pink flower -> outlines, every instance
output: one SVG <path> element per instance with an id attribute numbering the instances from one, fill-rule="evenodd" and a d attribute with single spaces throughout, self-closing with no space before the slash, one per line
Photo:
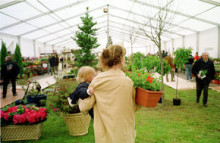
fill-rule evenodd
<path id="1" fill-rule="evenodd" d="M 1 113 L 0 118 L 3 118 L 4 112 L 5 111 L 0 110 L 0 115 Z"/>
<path id="2" fill-rule="evenodd" d="M 17 115 L 19 114 L 15 114 L 13 117 L 13 122 L 14 124 L 25 123 L 26 121 L 26 116 L 23 115 L 25 114 Z"/>
<path id="3" fill-rule="evenodd" d="M 3 115 L 5 120 L 8 121 L 11 116 L 9 116 L 9 113 L 4 113 Z"/>

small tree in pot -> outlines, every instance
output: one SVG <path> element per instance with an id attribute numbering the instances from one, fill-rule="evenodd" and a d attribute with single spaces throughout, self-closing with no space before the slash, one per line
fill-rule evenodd
<path id="1" fill-rule="evenodd" d="M 181 48 L 177 49 L 174 53 L 175 57 L 174 60 L 174 64 L 175 64 L 177 69 L 178 69 L 182 68 L 185 63 L 187 63 L 188 59 L 192 52 L 192 48 L 187 49 L 185 48 Z M 176 98 L 173 98 L 173 104 L 176 105 L 180 105 L 181 103 L 181 99 L 179 98 L 177 98 L 178 82 L 178 72 L 177 70 L 177 75 L 176 90 Z"/>

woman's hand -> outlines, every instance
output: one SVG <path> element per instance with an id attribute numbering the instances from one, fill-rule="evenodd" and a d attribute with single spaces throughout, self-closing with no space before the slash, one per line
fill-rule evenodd
<path id="1" fill-rule="evenodd" d="M 95 88 L 91 87 L 89 89 L 89 94 L 92 95 L 94 94 L 94 89 Z"/>

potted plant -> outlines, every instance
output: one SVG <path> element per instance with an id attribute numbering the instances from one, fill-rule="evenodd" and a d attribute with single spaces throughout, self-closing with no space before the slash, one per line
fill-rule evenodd
<path id="1" fill-rule="evenodd" d="M 174 53 L 175 57 L 174 60 L 174 64 L 177 66 L 175 67 L 179 69 L 183 68 L 183 66 L 186 62 L 187 64 L 188 59 L 190 56 L 192 52 L 192 48 L 187 49 L 185 48 L 181 48 L 177 49 Z M 180 105 L 181 103 L 181 99 L 177 97 L 178 93 L 177 95 L 178 87 L 178 74 L 179 70 L 177 73 L 176 91 L 176 98 L 173 98 L 173 105 Z"/>
<path id="2" fill-rule="evenodd" d="M 39 107 L 41 106 L 45 106 L 45 104 L 43 101 L 41 103 L 41 100 L 45 100 L 47 99 L 47 94 L 46 96 L 45 92 L 41 91 L 41 87 L 39 83 L 35 81 L 33 82 L 31 82 L 27 79 L 29 78 L 24 78 L 22 82 L 24 83 L 26 83 L 21 85 L 23 90 L 25 91 L 25 97 L 23 99 L 26 97 L 27 100 L 27 104 L 34 104 Z M 25 85 L 27 84 L 28 82 L 28 85 Z M 40 104 L 43 103 L 44 103 L 44 104 Z"/>
<path id="3" fill-rule="evenodd" d="M 62 115 L 66 124 L 68 128 L 69 132 L 70 135 L 75 136 L 84 135 L 88 133 L 88 130 L 90 121 L 90 117 L 89 115 L 85 115 L 81 113 L 77 105 L 72 108 L 70 107 L 67 99 L 69 95 L 69 94 L 73 92 L 77 86 L 77 83 L 75 79 L 69 78 L 71 79 L 62 79 L 56 82 L 56 83 L 54 86 L 55 91 L 50 92 L 50 96 L 49 108 L 53 111 L 57 113 L 58 115 Z"/>
<path id="4" fill-rule="evenodd" d="M 26 140 L 30 140 L 35 139 L 35 140 L 39 139 L 41 135 L 41 131 L 43 124 L 43 123 L 47 118 L 47 109 L 45 108 L 32 107 L 28 106 L 20 105 L 19 106 L 15 106 L 11 107 L 7 106 L 0 109 L 1 119 L 1 140 L 4 141 Z"/>
<path id="5" fill-rule="evenodd" d="M 161 87 L 161 84 L 160 79 L 154 78 L 152 74 L 146 72 L 146 70 L 144 69 L 134 70 L 133 68 L 132 73 L 126 73 L 127 75 L 128 76 L 133 80 L 135 88 L 136 88 L 136 103 L 137 103 L 146 107 L 155 107 L 160 99 L 163 93 L 163 91 L 160 91 Z"/>
<path id="6" fill-rule="evenodd" d="M 71 78 L 75 78 L 76 73 L 77 75 L 77 70 L 71 69 L 70 72 L 69 72 L 63 76 L 63 79 Z"/>

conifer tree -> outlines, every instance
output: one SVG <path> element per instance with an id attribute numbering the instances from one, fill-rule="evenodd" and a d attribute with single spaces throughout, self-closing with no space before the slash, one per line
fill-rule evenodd
<path id="1" fill-rule="evenodd" d="M 18 65 L 20 69 L 20 74 L 22 77 L 23 71 L 23 66 L 22 61 L 22 57 L 20 49 L 20 47 L 17 43 L 16 46 L 16 47 L 14 55 L 14 63 L 15 61 Z"/>
<path id="2" fill-rule="evenodd" d="M 83 66 L 91 66 L 93 67 L 98 64 L 96 63 L 98 62 L 97 57 L 95 53 L 91 53 L 93 52 L 91 51 L 99 46 L 98 42 L 97 44 L 96 31 L 99 30 L 93 27 L 98 23 L 94 22 L 93 21 L 93 17 L 88 15 L 90 14 L 88 12 L 88 6 L 86 9 L 87 11 L 84 17 L 81 17 L 82 23 L 83 23 L 82 25 L 78 25 L 79 31 L 76 32 L 76 36 L 77 37 L 73 38 L 76 42 L 80 49 L 75 51 L 74 54 L 76 59 L 75 64 L 78 68 L 82 67 Z"/>
<path id="3" fill-rule="evenodd" d="M 1 66 L 5 61 L 5 57 L 8 56 L 7 49 L 5 44 L 2 40 L 1 47 L 1 49 L 0 58 L 1 56 L 0 61 Z"/>

